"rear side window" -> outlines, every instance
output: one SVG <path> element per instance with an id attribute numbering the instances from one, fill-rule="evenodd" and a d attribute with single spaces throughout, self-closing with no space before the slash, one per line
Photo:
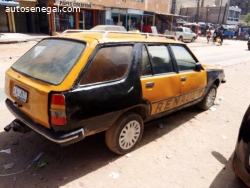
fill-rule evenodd
<path id="1" fill-rule="evenodd" d="M 187 49 L 183 46 L 179 46 L 175 45 L 177 46 L 172 45 L 171 47 L 175 57 L 177 63 L 180 71 L 188 71 L 193 70 L 195 69 L 195 65 L 196 61 Z"/>
<path id="2" fill-rule="evenodd" d="M 93 59 L 91 63 L 80 82 L 81 85 L 102 82 L 110 81 L 120 79 L 124 76 L 127 70 L 131 60 L 132 50 L 133 46 L 109 46 L 111 47 L 106 47 L 99 49 L 99 50 Z"/>
<path id="3" fill-rule="evenodd" d="M 174 28 L 173 31 L 183 32 L 181 31 L 183 31 L 182 28 Z"/>
<path id="4" fill-rule="evenodd" d="M 142 58 L 140 66 L 140 75 L 143 76 L 152 75 L 150 62 L 149 59 L 148 53 L 147 53 L 145 45 L 143 47 L 142 54 Z"/>
<path id="5" fill-rule="evenodd" d="M 17 71 L 37 79 L 57 85 L 61 83 L 70 71 L 84 50 L 86 45 L 83 43 L 73 41 L 57 39 L 48 39 L 42 41 L 35 46 L 25 54 L 12 65 L 12 68 Z"/>
<path id="6" fill-rule="evenodd" d="M 148 46 L 148 50 L 150 57 L 151 55 L 152 63 L 152 67 L 155 74 L 157 74 L 173 72 L 173 68 L 172 63 L 167 46 L 161 45 L 157 46 Z"/>

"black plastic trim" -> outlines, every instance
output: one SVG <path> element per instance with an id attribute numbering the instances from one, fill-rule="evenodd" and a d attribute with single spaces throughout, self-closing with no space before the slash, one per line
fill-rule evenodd
<path id="1" fill-rule="evenodd" d="M 25 125 L 27 126 L 39 134 L 43 136 L 49 140 L 56 143 L 61 145 L 62 146 L 66 146 L 84 139 L 84 129 L 82 128 L 65 133 L 66 132 L 55 132 L 51 129 L 48 129 L 39 124 L 34 122 L 26 115 L 16 108 L 13 104 L 11 100 L 7 99 L 6 99 L 5 103 L 7 107 L 10 111 L 25 127 Z"/>

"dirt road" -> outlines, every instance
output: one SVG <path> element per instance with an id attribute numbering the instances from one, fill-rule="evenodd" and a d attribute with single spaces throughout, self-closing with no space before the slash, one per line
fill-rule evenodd
<path id="1" fill-rule="evenodd" d="M 231 169 L 231 157 L 233 153 L 241 120 L 244 113 L 249 104 L 250 88 L 249 78 L 250 62 L 241 59 L 229 58 L 224 53 L 223 61 L 229 63 L 224 66 L 227 82 L 218 89 L 217 99 L 222 98 L 220 105 L 214 105 L 212 110 L 204 112 L 194 106 L 167 116 L 145 128 L 144 134 L 138 148 L 129 155 L 118 156 L 109 151 L 104 143 L 104 133 L 89 137 L 79 143 L 65 147 L 61 147 L 48 141 L 34 132 L 23 135 L 13 132 L 7 133 L 3 131 L 4 127 L 13 120 L 13 116 L 7 111 L 4 102 L 5 97 L 3 89 L 4 85 L 4 71 L 23 53 L 36 43 L 34 42 L 20 44 L 0 45 L 0 112 L 1 116 L 0 123 L 0 150 L 11 149 L 11 154 L 0 152 L 0 176 L 18 172 L 28 167 L 28 169 L 20 173 L 0 178 L 0 187 L 70 187 L 75 188 L 79 187 L 94 188 L 104 187 L 115 188 L 134 188 L 138 187 L 149 188 L 155 187 L 160 188 L 170 187 L 175 188 L 189 187 L 194 188 L 206 188 L 245 187 L 235 176 Z M 196 54 L 206 54 L 200 59 L 206 61 L 206 57 L 216 56 L 216 51 L 214 47 L 210 45 L 206 46 L 202 39 L 190 45 Z M 231 53 L 235 52 L 234 46 L 237 44 L 238 51 L 246 49 L 246 44 L 242 42 L 225 41 L 225 46 L 218 47 L 228 52 L 232 44 Z M 35 163 L 30 167 L 34 158 L 41 152 L 45 152 L 39 160 L 47 163 L 44 167 L 40 168 Z M 11 163 L 15 165 L 10 169 L 6 170 L 3 165 Z M 162 128 L 158 127 L 159 122 L 163 124 Z M 214 59 L 216 63 L 221 64 Z"/>

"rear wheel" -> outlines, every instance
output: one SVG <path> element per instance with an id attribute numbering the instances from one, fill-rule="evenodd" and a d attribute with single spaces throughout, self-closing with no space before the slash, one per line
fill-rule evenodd
<path id="1" fill-rule="evenodd" d="M 208 110 L 209 108 L 213 106 L 216 96 L 217 92 L 217 88 L 215 84 L 213 84 L 210 88 L 208 92 L 206 94 L 201 102 L 199 103 L 198 104 L 199 107 L 204 110 Z"/>
<path id="2" fill-rule="evenodd" d="M 109 149 L 115 153 L 118 154 L 122 155 L 128 153 L 134 149 L 140 140 L 142 136 L 144 128 L 144 125 L 142 119 L 138 114 L 130 113 L 126 113 L 119 118 L 116 123 L 109 128 L 106 132 L 106 143 Z"/>
<path id="3" fill-rule="evenodd" d="M 194 36 L 191 40 L 191 42 L 194 42 L 195 40 Z"/>
<path id="4" fill-rule="evenodd" d="M 177 39 L 182 42 L 183 42 L 183 37 L 181 36 Z"/>

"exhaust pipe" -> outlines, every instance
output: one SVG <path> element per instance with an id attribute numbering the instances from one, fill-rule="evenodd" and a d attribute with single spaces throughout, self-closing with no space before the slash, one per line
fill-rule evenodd
<path id="1" fill-rule="evenodd" d="M 27 126 L 18 120 L 17 119 L 13 121 L 3 129 L 7 132 L 9 132 L 11 129 L 15 132 L 26 133 L 32 130 Z"/>
<path id="2" fill-rule="evenodd" d="M 13 121 L 3 129 L 7 132 L 9 132 L 14 126 L 14 121 L 16 120 Z"/>

